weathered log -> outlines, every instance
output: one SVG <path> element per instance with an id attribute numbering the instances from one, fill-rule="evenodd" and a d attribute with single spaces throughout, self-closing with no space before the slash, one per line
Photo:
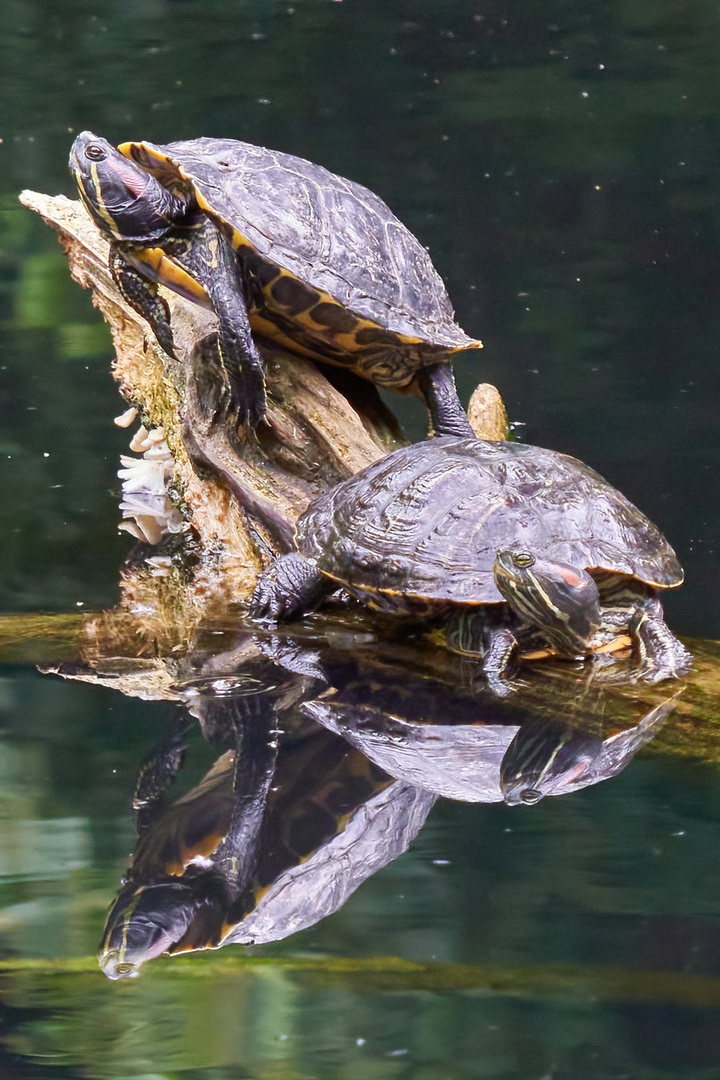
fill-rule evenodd
<path id="1" fill-rule="evenodd" d="M 163 596 L 151 601 L 158 576 L 168 571 L 145 545 L 125 573 L 125 591 L 132 594 L 126 606 L 136 609 L 139 590 L 146 606 L 162 608 L 157 618 L 184 621 L 222 610 L 229 600 L 247 598 L 261 568 L 271 554 L 289 548 L 295 520 L 315 495 L 405 442 L 399 426 L 373 386 L 339 369 L 320 370 L 308 361 L 285 352 L 268 343 L 259 342 L 266 365 L 269 403 L 268 422 L 256 435 L 239 432 L 226 407 L 226 391 L 217 360 L 215 316 L 168 291 L 161 290 L 170 307 L 177 360 L 165 355 L 144 320 L 123 300 L 108 270 L 108 245 L 80 202 L 24 191 L 20 200 L 59 232 L 74 279 L 93 292 L 93 299 L 110 325 L 116 351 L 113 372 L 124 400 L 136 408 L 144 429 L 133 441 L 133 449 L 168 444 L 177 529 L 191 539 L 192 562 L 182 566 L 182 586 L 173 597 L 171 584 L 166 582 Z M 503 406 L 494 388 L 483 388 L 483 401 L 474 407 L 475 422 L 490 424 L 478 433 L 497 439 L 507 432 Z M 156 541 L 163 534 L 163 524 L 153 521 L 149 510 L 144 522 L 141 514 L 126 528 Z M 157 552 L 169 566 L 168 549 L 181 564 L 176 543 L 161 543 Z M 149 430 L 151 442 L 141 443 Z"/>

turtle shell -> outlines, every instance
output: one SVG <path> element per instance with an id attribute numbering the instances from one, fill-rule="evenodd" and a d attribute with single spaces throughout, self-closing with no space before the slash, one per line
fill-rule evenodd
<path id="1" fill-rule="evenodd" d="M 459 350 L 481 347 L 481 343 L 467 336 L 456 324 L 447 292 L 425 249 L 375 193 L 304 159 L 255 145 L 227 139 L 202 138 L 159 146 L 148 143 L 125 143 L 118 148 L 171 190 L 194 194 L 198 203 L 228 234 L 244 265 L 257 311 L 250 313 L 253 329 L 311 355 L 347 364 L 347 354 L 401 352 L 395 361 L 387 361 L 388 370 L 372 371 L 371 377 L 385 385 L 404 386 L 419 367 L 436 362 Z"/>
<path id="2" fill-rule="evenodd" d="M 628 575 L 658 589 L 681 585 L 684 576 L 674 552 L 658 529 L 630 502 L 587 465 L 569 456 L 521 443 L 440 437 L 395 451 L 318 498 L 297 521 L 297 549 L 327 575 L 357 592 L 382 594 L 406 600 L 484 604 L 504 602 L 494 582 L 493 566 L 498 549 L 526 550 L 541 557 L 587 569 Z"/>

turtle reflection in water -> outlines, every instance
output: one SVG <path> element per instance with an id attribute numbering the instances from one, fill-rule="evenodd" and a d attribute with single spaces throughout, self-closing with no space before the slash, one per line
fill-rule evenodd
<path id="1" fill-rule="evenodd" d="M 331 689 L 300 705 L 306 715 L 346 739 L 392 776 L 447 798 L 460 801 L 533 805 L 545 797 L 563 795 L 614 777 L 630 764 L 636 753 L 657 734 L 678 703 L 684 688 L 658 701 L 659 691 L 647 689 L 643 695 L 622 685 L 597 686 L 560 665 L 538 671 L 508 698 L 474 692 L 449 672 L 443 683 L 429 674 L 419 649 L 415 665 L 405 649 L 410 665 L 370 655 L 340 659 L 336 653 L 322 656 Z"/>
<path id="2" fill-rule="evenodd" d="M 300 158 L 234 140 L 202 138 L 162 146 L 132 141 L 117 148 L 90 132 L 82 132 L 73 144 L 69 162 L 86 208 L 111 243 L 111 271 L 125 300 L 149 322 L 161 347 L 172 357 L 174 344 L 167 305 L 157 292 L 157 282 L 218 315 L 220 352 L 239 419 L 255 427 L 266 413 L 263 363 L 253 336 L 258 332 L 294 353 L 347 368 L 382 387 L 417 392 L 426 399 L 435 433 L 467 435 L 473 433 L 457 396 L 449 362 L 453 353 L 482 346 L 458 328 L 446 290 L 425 249 L 373 192 Z"/>
<path id="3" fill-rule="evenodd" d="M 283 556 L 260 578 L 251 604 L 253 616 L 273 620 L 312 610 L 325 595 L 342 586 L 376 610 L 433 619 L 444 624 L 445 642 L 452 650 L 481 657 L 486 677 L 498 694 L 507 693 L 506 677 L 513 654 L 560 657 L 574 660 L 631 644 L 638 658 L 637 675 L 652 683 L 687 672 L 692 657 L 665 624 L 659 593 L 682 584 L 683 574 L 674 552 L 657 528 L 630 502 L 588 466 L 568 456 L 520 443 L 441 438 L 396 450 L 315 500 L 296 523 L 297 554 Z"/>
<path id="4" fill-rule="evenodd" d="M 585 722 L 573 721 L 572 717 L 534 718 L 521 726 L 504 755 L 500 772 L 500 784 L 505 802 L 510 805 L 534 805 L 548 795 L 562 795 L 613 777 L 626 768 L 636 753 L 656 735 L 676 705 L 679 693 L 652 709 L 633 727 L 608 733 L 603 721 L 601 700 L 596 701 L 595 723 L 587 713 Z"/>
<path id="5" fill-rule="evenodd" d="M 141 807 L 138 823 L 139 838 L 127 876 L 110 910 L 99 952 L 99 965 L 110 979 L 136 976 L 145 962 L 159 955 L 277 940 L 305 928 L 339 908 L 362 881 L 404 851 L 420 829 L 434 801 L 434 796 L 389 776 L 341 738 L 305 719 L 277 741 L 277 716 L 259 699 L 205 700 L 202 706 L 209 728 L 232 743 L 198 785 L 176 802 L 166 804 L 163 792 L 180 764 L 179 746 L 189 721 L 181 718 L 174 733 L 141 773 L 136 805 Z"/>

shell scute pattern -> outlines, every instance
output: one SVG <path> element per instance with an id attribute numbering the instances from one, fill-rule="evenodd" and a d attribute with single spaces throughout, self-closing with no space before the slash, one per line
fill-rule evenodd
<path id="1" fill-rule="evenodd" d="M 523 444 L 442 438 L 404 448 L 344 482 L 316 502 L 298 522 L 297 539 L 300 552 L 314 559 L 321 570 L 339 581 L 362 590 L 405 593 L 407 597 L 467 603 L 502 603 L 502 598 L 494 582 L 493 566 L 498 549 L 528 550 L 552 560 L 633 577 L 655 587 L 670 587 L 682 583 L 682 572 L 673 551 L 657 528 L 617 491 L 586 465 L 568 456 Z"/>
<path id="2" fill-rule="evenodd" d="M 236 247 L 250 245 L 264 260 L 281 268 L 349 311 L 392 332 L 394 344 L 405 338 L 429 344 L 447 352 L 480 346 L 455 324 L 452 306 L 442 281 L 424 248 L 377 195 L 368 189 L 295 156 L 242 142 L 201 138 L 158 146 L 148 143 L 126 144 L 135 159 L 167 186 L 195 190 L 201 204 L 232 237 Z"/>
<path id="3" fill-rule="evenodd" d="M 270 287 L 273 298 L 278 304 L 292 315 L 296 315 L 308 310 L 320 301 L 321 297 L 317 291 L 306 286 L 295 278 L 284 273 L 278 277 Z"/>
<path id="4" fill-rule="evenodd" d="M 339 305 L 331 302 L 321 301 L 312 308 L 309 313 L 311 318 L 322 327 L 326 327 L 335 334 L 349 334 L 354 332 L 358 324 L 358 320 L 351 312 Z"/>

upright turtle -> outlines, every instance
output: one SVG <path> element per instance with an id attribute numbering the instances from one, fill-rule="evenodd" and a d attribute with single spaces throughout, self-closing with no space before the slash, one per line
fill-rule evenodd
<path id="1" fill-rule="evenodd" d="M 427 401 L 435 434 L 468 435 L 472 433 L 456 392 L 449 361 L 453 353 L 482 346 L 458 328 L 445 287 L 421 244 L 371 191 L 301 158 L 234 140 L 203 138 L 162 145 L 131 141 L 117 148 L 90 132 L 82 132 L 73 144 L 69 162 L 86 208 L 112 245 L 110 264 L 116 283 L 129 303 L 149 321 L 161 346 L 172 356 L 174 348 L 168 308 L 156 290 L 158 282 L 218 314 L 220 350 L 240 419 L 256 427 L 266 410 L 263 364 L 253 336 L 258 333 L 301 355 L 347 368 L 383 387 L 420 393 Z"/>
<path id="2" fill-rule="evenodd" d="M 682 584 L 683 572 L 672 549 L 657 528 L 620 493 L 583 462 L 552 451 L 518 443 L 442 438 L 399 449 L 317 498 L 296 523 L 296 553 L 284 556 L 260 578 L 251 604 L 255 616 L 274 619 L 312 609 L 324 595 L 343 586 L 375 609 L 442 620 L 449 648 L 481 657 L 491 686 L 503 693 L 503 680 L 513 652 L 550 654 L 573 659 L 632 643 L 640 657 L 638 675 L 653 682 L 686 672 L 691 656 L 666 626 L 658 593 Z"/>

